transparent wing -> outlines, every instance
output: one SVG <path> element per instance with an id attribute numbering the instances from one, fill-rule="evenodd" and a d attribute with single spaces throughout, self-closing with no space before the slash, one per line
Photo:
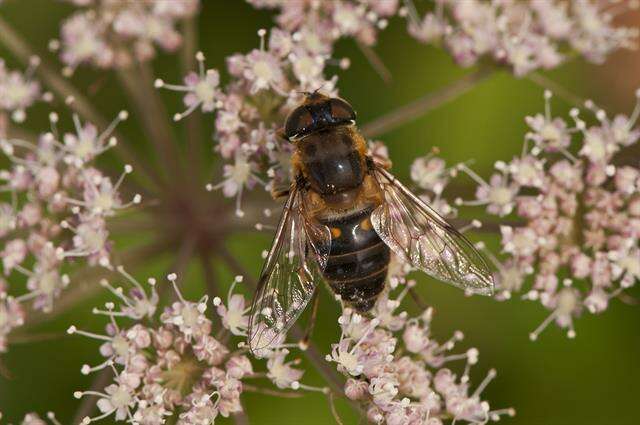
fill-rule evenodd
<path id="1" fill-rule="evenodd" d="M 440 280 L 474 293 L 491 296 L 494 287 L 493 276 L 485 260 L 469 241 L 423 201 L 413 194 L 390 173 L 377 165 L 374 169 L 374 174 L 385 195 L 385 202 L 371 213 L 371 221 L 380 238 L 398 255 L 402 257 L 415 267 Z"/>
<path id="2" fill-rule="evenodd" d="M 331 235 L 329 228 L 318 223 L 306 215 L 306 192 L 294 186 L 285 204 L 272 246 L 263 267 L 251 308 L 248 335 L 250 348 L 254 353 L 277 345 L 284 340 L 287 331 L 293 324 L 311 299 L 326 263 L 330 248 Z"/>

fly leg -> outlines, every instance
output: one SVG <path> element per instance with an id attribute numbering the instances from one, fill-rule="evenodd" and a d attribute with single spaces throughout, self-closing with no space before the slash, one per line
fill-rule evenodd
<path id="1" fill-rule="evenodd" d="M 275 188 L 271 188 L 271 195 L 274 200 L 279 200 L 288 197 L 291 191 L 289 187 L 285 188 L 277 188 L 273 187 Z"/>
<path id="2" fill-rule="evenodd" d="M 304 336 L 298 343 L 299 348 L 304 351 L 308 348 L 310 339 L 314 329 L 317 316 L 318 309 L 319 303 L 319 291 L 316 287 L 313 297 L 312 302 L 313 303 L 311 316 L 306 329 Z"/>

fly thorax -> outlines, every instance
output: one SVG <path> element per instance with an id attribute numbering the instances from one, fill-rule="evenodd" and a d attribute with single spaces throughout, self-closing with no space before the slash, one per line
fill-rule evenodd
<path id="1" fill-rule="evenodd" d="M 300 157 L 306 172 L 306 176 L 312 189 L 324 196 L 333 196 L 343 192 L 352 191 L 361 185 L 365 174 L 363 159 L 360 154 L 355 148 L 353 141 L 348 132 L 343 132 L 338 128 L 322 131 L 310 135 L 299 142 L 298 148 L 300 152 Z M 351 195 L 335 196 L 335 202 L 346 202 Z"/>

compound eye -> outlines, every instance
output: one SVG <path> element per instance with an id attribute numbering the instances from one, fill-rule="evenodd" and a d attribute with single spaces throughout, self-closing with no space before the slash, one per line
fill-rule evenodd
<path id="1" fill-rule="evenodd" d="M 333 119 L 337 122 L 344 122 L 355 121 L 356 117 L 355 111 L 353 109 L 347 102 L 339 98 L 333 98 L 330 100 L 331 114 Z"/>
<path id="2" fill-rule="evenodd" d="M 290 140 L 295 137 L 304 134 L 312 126 L 313 122 L 313 118 L 310 112 L 306 108 L 301 106 L 293 110 L 289 115 L 285 123 L 285 136 Z"/>

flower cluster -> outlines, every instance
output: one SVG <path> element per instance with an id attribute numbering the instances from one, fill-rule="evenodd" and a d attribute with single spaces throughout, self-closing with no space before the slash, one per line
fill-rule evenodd
<path id="1" fill-rule="evenodd" d="M 524 293 L 524 298 L 538 301 L 553 313 L 530 336 L 535 339 L 545 326 L 553 320 L 560 326 L 567 329 L 570 337 L 574 336 L 573 318 L 585 309 L 594 314 L 606 309 L 610 300 L 635 284 L 640 278 L 640 164 L 637 160 L 627 161 L 625 151 L 637 147 L 640 136 L 640 129 L 635 128 L 640 111 L 640 91 L 636 93 L 639 99 L 632 116 L 618 115 L 612 118 L 589 101 L 585 106 L 594 113 L 596 120 L 592 126 L 583 120 L 578 109 L 571 109 L 572 126 L 564 118 L 552 117 L 550 109 L 551 91 L 545 94 L 545 112 L 525 119 L 531 130 L 525 137 L 522 154 L 507 163 L 499 161 L 495 164 L 497 170 L 488 183 L 465 166 L 459 167 L 478 183 L 475 200 L 467 202 L 458 199 L 459 204 L 485 205 L 490 214 L 514 217 L 518 225 L 501 227 L 502 250 L 507 258 L 502 262 L 490 255 L 498 270 L 498 299 L 508 299 L 513 292 L 522 292 L 526 275 L 533 275 L 533 287 Z"/>
<path id="2" fill-rule="evenodd" d="M 367 45 L 375 44 L 378 30 L 386 28 L 389 18 L 398 13 L 400 0 L 366 0 L 362 1 L 342 0 L 329 1 L 307 0 L 294 1 L 284 0 L 246 0 L 257 8 L 280 9 L 276 21 L 280 27 L 294 34 L 298 37 L 306 39 L 306 43 L 331 51 L 332 47 L 336 40 L 342 37 L 353 37 Z"/>
<path id="3" fill-rule="evenodd" d="M 561 1 L 522 1 L 502 0 L 489 2 L 477 0 L 458 1 L 454 0 L 436 0 L 435 10 L 425 13 L 422 18 L 410 1 L 402 12 L 408 19 L 408 33 L 423 43 L 438 43 L 444 46 L 460 66 L 471 66 L 484 56 L 489 56 L 498 62 L 507 64 L 512 68 L 515 75 L 520 76 L 539 68 L 548 69 L 558 66 L 563 60 L 567 51 L 575 52 L 592 62 L 601 63 L 612 50 L 632 47 L 638 35 L 638 29 L 613 26 L 614 17 L 637 7 L 637 2 L 577 0 L 569 2 Z"/>
<path id="4" fill-rule="evenodd" d="M 338 370 L 348 378 L 344 390 L 348 398 L 362 403 L 371 422 L 393 424 L 421 424 L 438 425 L 449 419 L 477 424 L 499 419 L 502 414 L 515 415 L 514 409 L 491 410 L 488 402 L 481 400 L 481 393 L 496 374 L 494 370 L 490 371 L 485 379 L 474 391 L 470 391 L 469 375 L 470 367 L 478 362 L 478 350 L 473 348 L 458 354 L 452 353 L 457 343 L 463 339 L 463 332 L 455 332 L 452 338 L 441 344 L 431 336 L 432 309 L 428 308 L 419 317 L 408 318 L 407 313 L 398 311 L 401 301 L 415 282 L 409 281 L 402 284 L 403 289 L 397 299 L 390 299 L 388 291 L 381 295 L 374 308 L 372 318 L 362 316 L 346 308 L 338 321 L 342 331 L 340 341 L 332 346 L 332 351 L 327 360 L 335 363 Z M 463 360 L 465 364 L 460 377 L 449 368 L 448 363 Z"/>
<path id="5" fill-rule="evenodd" d="M 101 68 L 125 67 L 137 61 L 146 61 L 155 55 L 156 46 L 167 51 L 174 51 L 181 44 L 181 35 L 175 28 L 177 21 L 195 14 L 199 6 L 199 0 L 142 0 L 138 1 L 102 0 L 66 0 L 81 8 L 62 23 L 60 40 L 54 40 L 50 43 L 52 48 L 61 50 L 61 59 L 67 66 L 66 72 L 69 74 L 81 64 L 89 64 Z"/>
<path id="6" fill-rule="evenodd" d="M 542 1 L 533 0 L 525 1 L 502 0 L 494 1 L 470 0 L 435 0 L 435 6 L 425 13 L 420 13 L 411 0 L 400 7 L 398 0 L 340 0 L 325 2 L 314 0 L 289 1 L 285 0 L 247 0 L 255 6 L 280 9 L 276 21 L 280 27 L 301 37 L 313 34 L 313 42 L 329 51 L 339 37 L 353 37 L 367 45 L 375 43 L 378 30 L 385 29 L 389 18 L 399 16 L 407 18 L 407 32 L 420 42 L 442 45 L 459 65 L 467 67 L 476 63 L 481 57 L 488 56 L 511 67 L 515 75 L 520 76 L 539 68 L 548 69 L 557 67 L 569 52 L 575 52 L 596 63 L 601 63 L 612 50 L 634 46 L 638 33 L 637 29 L 613 26 L 614 17 L 638 7 L 638 1 L 627 2 L 584 0 L 568 2 L 558 0 Z"/>
<path id="7" fill-rule="evenodd" d="M 243 411 L 240 397 L 244 391 L 258 391 L 247 380 L 266 378 L 276 386 L 275 395 L 281 390 L 317 392 L 330 395 L 331 389 L 300 383 L 305 371 L 298 367 L 300 360 L 286 360 L 291 350 L 305 347 L 281 341 L 253 354 L 267 363 L 265 372 L 257 372 L 248 357 L 245 342 L 249 311 L 244 296 L 233 292 L 242 277 L 236 277 L 225 301 L 216 296 L 211 303 L 206 295 L 196 302 L 185 300 L 178 287 L 175 273 L 167 276 L 178 298 L 159 315 L 159 299 L 155 279 L 149 279 L 147 288 L 121 267 L 116 267 L 130 289 L 113 285 L 104 279 L 101 284 L 116 296 L 121 306 L 109 301 L 103 309 L 94 309 L 94 314 L 107 316 L 109 320 L 104 336 L 70 326 L 67 332 L 101 340 L 100 352 L 106 360 L 96 366 L 84 365 L 81 370 L 85 375 L 107 368 L 114 370 L 114 381 L 102 391 L 76 391 L 75 397 L 97 397 L 100 415 L 82 420 L 87 424 L 113 415 L 117 421 L 128 421 L 148 425 L 161 424 L 173 417 L 180 424 L 213 424 L 218 414 L 224 417 Z M 439 425 L 446 417 L 478 424 L 505 414 L 514 415 L 513 409 L 491 411 L 487 402 L 480 399 L 481 391 L 495 375 L 494 371 L 469 395 L 469 370 L 478 360 L 478 351 L 473 348 L 461 354 L 449 353 L 462 338 L 461 331 L 441 345 L 430 336 L 431 308 L 418 318 L 408 319 L 406 312 L 396 312 L 402 300 L 415 282 L 406 283 L 403 272 L 397 272 L 391 280 L 394 287 L 405 287 L 396 299 L 390 299 L 387 293 L 381 296 L 373 312 L 374 319 L 363 317 L 346 308 L 338 320 L 343 333 L 326 360 L 337 365 L 338 371 L 347 376 L 343 396 L 362 403 L 373 422 Z M 444 364 L 466 359 L 466 365 L 460 379 Z M 214 322 L 205 315 L 210 304 L 214 306 L 222 327 L 216 331 Z M 230 347 L 232 338 L 241 338 L 234 352 Z"/>
<path id="8" fill-rule="evenodd" d="M 228 162 L 224 167 L 224 180 L 220 184 L 207 186 L 211 190 L 220 188 L 226 197 L 237 197 L 237 214 L 242 216 L 241 197 L 244 189 L 261 185 L 269 189 L 289 184 L 291 146 L 287 141 L 278 136 L 277 131 L 282 125 L 288 112 L 301 101 L 304 92 L 311 92 L 321 88 L 325 93 L 336 94 L 335 85 L 337 78 L 326 80 L 324 74 L 326 65 L 332 63 L 331 59 L 307 40 L 278 29 L 273 29 L 266 40 L 267 34 L 265 30 L 258 31 L 261 40 L 260 47 L 246 54 L 234 54 L 227 59 L 227 68 L 232 80 L 224 87 L 220 87 L 218 70 L 205 70 L 203 53 L 198 53 L 199 71 L 188 74 L 184 80 L 184 85 L 167 84 L 162 79 L 156 80 L 156 87 L 185 92 L 184 101 L 187 108 L 185 112 L 173 115 L 178 121 L 199 107 L 204 112 L 215 112 L 216 151 Z"/>
<path id="9" fill-rule="evenodd" d="M 146 288 L 122 268 L 117 269 L 126 280 L 130 289 L 125 291 L 121 286 L 115 287 L 105 280 L 100 283 L 114 293 L 122 306 L 117 310 L 114 302 L 106 303 L 106 310 L 94 309 L 94 313 L 108 316 L 110 320 L 106 328 L 106 335 L 100 335 L 70 327 L 67 333 L 78 334 L 97 339 L 103 342 L 99 352 L 107 359 L 95 367 L 84 365 L 81 370 L 84 375 L 106 368 L 113 368 L 115 379 L 102 392 L 92 391 L 76 391 L 75 397 L 94 396 L 98 397 L 97 405 L 101 413 L 98 417 L 84 419 L 83 423 L 89 423 L 113 415 L 117 421 L 129 421 L 144 424 L 161 424 L 179 408 L 185 410 L 178 423 L 212 423 L 219 412 L 225 416 L 240 410 L 239 397 L 242 387 L 239 380 L 245 373 L 251 373 L 251 367 L 245 356 L 229 356 L 229 350 L 217 339 L 211 336 L 212 323 L 205 315 L 208 304 L 207 296 L 196 302 L 185 301 L 177 287 L 175 274 L 167 276 L 175 288 L 178 299 L 162 313 L 157 326 L 144 326 L 142 319 L 157 320 L 156 313 L 159 299 L 154 278 L 148 280 L 151 289 Z M 135 321 L 133 325 L 121 327 L 115 319 L 129 318 Z M 200 422 L 196 419 L 208 418 L 208 422 Z"/>
<path id="10" fill-rule="evenodd" d="M 440 151 L 436 148 L 433 148 L 431 153 L 425 156 L 419 157 L 415 159 L 411 166 L 410 176 L 416 187 L 416 191 L 422 199 L 430 205 L 443 216 L 447 218 L 454 218 L 457 214 L 457 210 L 451 205 L 447 201 L 443 195 L 445 189 L 451 178 L 456 176 L 458 168 L 457 166 L 447 167 L 445 161 L 436 154 Z M 474 222 L 473 227 L 477 227 Z"/>
<path id="11" fill-rule="evenodd" d="M 102 134 L 90 123 L 83 123 L 74 115 L 75 132 L 60 134 L 57 129 L 58 115 L 50 113 L 51 131 L 40 134 L 36 142 L 0 137 L 0 147 L 9 167 L 0 170 L 0 178 L 5 196 L 0 203 L 0 235 L 2 242 L 0 253 L 3 275 L 8 281 L 0 280 L 0 352 L 6 350 L 8 332 L 23 324 L 25 319 L 25 304 L 32 301 L 34 309 L 49 312 L 60 293 L 69 283 L 69 278 L 62 270 L 64 264 L 77 258 L 86 258 L 89 264 L 110 265 L 110 242 L 105 220 L 121 209 L 141 200 L 138 194 L 131 203 L 123 203 L 119 194 L 119 187 L 126 175 L 133 170 L 128 165 L 115 183 L 91 164 L 96 157 L 117 143 L 111 134 L 116 125 L 128 115 L 123 111 Z M 25 281 L 27 290 L 20 289 Z"/>
<path id="12" fill-rule="evenodd" d="M 42 93 L 39 83 L 33 79 L 33 74 L 40 61 L 39 58 L 34 56 L 30 60 L 30 65 L 24 73 L 7 69 L 3 60 L 0 57 L 0 110 L 10 114 L 12 119 L 16 122 L 23 122 L 26 117 L 26 110 L 34 104 L 38 100 L 51 100 L 51 93 Z"/>
<path id="13" fill-rule="evenodd" d="M 87 424 L 114 415 L 116 421 L 128 421 L 148 425 L 162 424 L 173 417 L 180 425 L 213 424 L 218 415 L 225 417 L 243 411 L 240 395 L 253 387 L 244 385 L 243 379 L 266 377 L 283 389 L 307 389 L 297 381 L 303 372 L 293 368 L 294 362 L 285 362 L 286 348 L 280 347 L 268 356 L 267 373 L 256 374 L 247 354 L 248 349 L 242 341 L 234 352 L 227 343 L 231 337 L 245 337 L 248 320 L 248 311 L 244 297 L 233 293 L 235 285 L 243 280 L 236 277 L 225 304 L 218 296 L 210 302 L 207 295 L 195 302 L 184 299 L 178 287 L 175 274 L 169 274 L 168 279 L 173 286 L 177 300 L 157 315 L 159 299 L 155 279 L 148 279 L 150 290 L 121 268 L 117 271 L 126 279 L 129 290 L 114 286 L 104 279 L 101 283 L 117 297 L 121 307 L 112 302 L 107 303 L 105 309 L 94 309 L 94 313 L 109 317 L 105 335 L 96 334 L 72 327 L 67 331 L 71 334 L 78 334 L 103 341 L 99 351 L 105 358 L 105 362 L 93 367 L 85 364 L 81 370 L 84 375 L 111 367 L 115 374 L 114 382 L 101 391 L 77 391 L 75 397 L 95 396 L 101 414 L 92 418 L 86 417 L 83 422 Z M 210 304 L 215 307 L 222 326 L 214 335 L 214 322 L 205 315 Z M 115 320 L 130 319 L 126 328 Z"/>

